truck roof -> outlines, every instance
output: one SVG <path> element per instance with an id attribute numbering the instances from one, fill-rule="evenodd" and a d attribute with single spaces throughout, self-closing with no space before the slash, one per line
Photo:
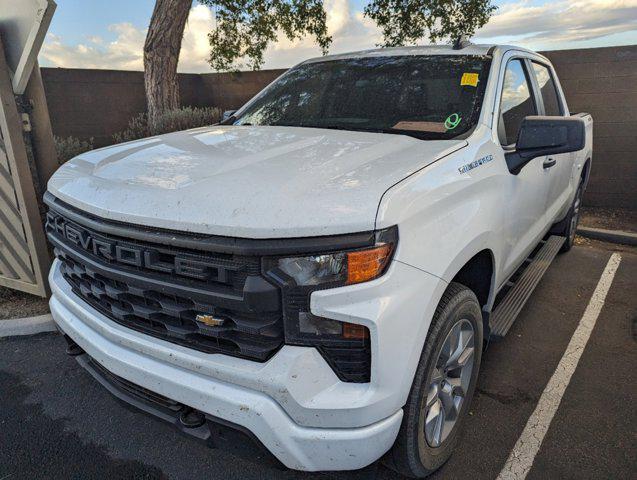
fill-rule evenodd
<path id="1" fill-rule="evenodd" d="M 308 63 L 355 58 L 386 56 L 421 55 L 486 55 L 493 48 L 504 51 L 513 49 L 533 53 L 537 53 L 522 47 L 510 45 L 486 44 L 470 44 L 460 49 L 455 49 L 450 45 L 409 46 L 397 47 L 388 47 L 357 51 L 312 58 L 301 63 Z"/>

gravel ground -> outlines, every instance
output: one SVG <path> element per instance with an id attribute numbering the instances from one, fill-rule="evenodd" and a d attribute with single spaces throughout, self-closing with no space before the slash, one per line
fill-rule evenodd
<path id="1" fill-rule="evenodd" d="M 612 230 L 619 230 L 631 232 L 637 232 L 637 210 L 619 209 L 612 209 L 592 207 L 584 207 L 581 212 L 580 225 L 593 228 L 598 228 Z"/>
<path id="2" fill-rule="evenodd" d="M 3 287 L 0 287 L 0 320 L 41 315 L 49 312 L 48 301 L 49 300 L 32 295 Z"/>

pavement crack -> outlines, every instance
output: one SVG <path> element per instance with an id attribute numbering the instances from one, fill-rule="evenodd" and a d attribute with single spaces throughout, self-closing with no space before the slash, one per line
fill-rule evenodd
<path id="1" fill-rule="evenodd" d="M 476 392 L 480 395 L 483 395 L 505 405 L 513 405 L 520 404 L 535 403 L 537 399 L 525 392 L 517 389 L 513 392 L 502 393 L 489 391 L 481 388 L 476 388 Z"/>

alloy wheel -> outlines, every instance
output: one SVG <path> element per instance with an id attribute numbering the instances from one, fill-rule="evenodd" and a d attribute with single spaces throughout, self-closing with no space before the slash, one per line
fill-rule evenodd
<path id="1" fill-rule="evenodd" d="M 475 338 L 474 326 L 468 319 L 461 319 L 452 326 L 443 343 L 434 367 L 428 381 L 428 392 L 425 407 L 424 431 L 426 440 L 431 448 L 439 447 L 451 433 L 459 418 L 469 386 L 474 366 Z"/>

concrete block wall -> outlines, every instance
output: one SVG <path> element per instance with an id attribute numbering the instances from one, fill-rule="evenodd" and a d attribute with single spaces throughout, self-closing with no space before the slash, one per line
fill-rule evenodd
<path id="1" fill-rule="evenodd" d="M 593 168 L 584 204 L 602 207 L 619 207 L 637 210 L 637 112 L 637 45 L 630 46 L 542 52 L 554 64 L 566 96 L 570 112 L 587 112 L 593 115 L 594 122 L 594 149 Z"/>
<path id="2" fill-rule="evenodd" d="M 236 109 L 244 104 L 271 82 L 286 71 L 284 70 L 264 70 L 260 71 L 231 73 L 214 73 L 201 75 L 201 85 L 205 103 L 216 106 L 224 110 L 232 109 Z"/>
<path id="3" fill-rule="evenodd" d="M 637 161 L 634 154 L 637 149 L 637 45 L 629 46 L 543 52 L 554 64 L 565 92 L 571 112 L 589 112 L 594 117 L 594 164 L 588 189 L 584 201 L 589 206 L 630 208 L 637 210 Z M 124 129 L 131 117 L 146 110 L 142 72 L 101 70 L 43 68 L 42 72 L 54 134 L 62 137 L 73 136 L 85 139 L 93 136 L 96 147 L 109 145 L 113 134 Z M 237 109 L 285 70 L 264 70 L 256 72 L 195 74 L 179 74 L 181 105 L 200 106 L 214 106 L 224 109 Z"/>
<path id="4" fill-rule="evenodd" d="M 125 128 L 132 117 L 146 110 L 146 105 L 143 72 L 89 69 L 42 68 L 42 74 L 53 131 L 55 135 L 62 137 L 73 136 L 82 139 L 93 138 L 96 147 L 112 144 L 111 136 Z M 199 99 L 201 79 L 199 74 L 180 74 L 179 79 L 182 103 L 186 105 L 199 106 L 205 105 Z"/>
<path id="5" fill-rule="evenodd" d="M 112 135 L 124 129 L 132 117 L 146 110 L 143 73 L 138 71 L 126 71 L 86 69 L 41 68 L 54 135 L 62 137 L 72 136 L 84 139 L 93 138 L 96 147 L 112 144 Z M 179 74 L 181 105 L 198 107 L 213 106 L 225 109 L 235 109 L 242 105 L 285 70 L 265 70 L 256 72 L 197 74 Z"/>

